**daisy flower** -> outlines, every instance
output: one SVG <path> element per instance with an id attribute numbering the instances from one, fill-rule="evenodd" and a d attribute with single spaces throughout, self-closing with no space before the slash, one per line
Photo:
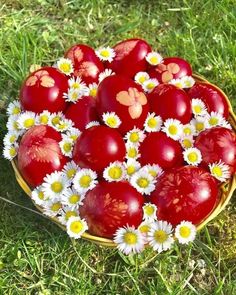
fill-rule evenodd
<path id="1" fill-rule="evenodd" d="M 8 116 L 13 115 L 19 115 L 21 113 L 21 109 L 20 102 L 17 100 L 15 100 L 9 104 L 6 111 Z"/>
<path id="2" fill-rule="evenodd" d="M 87 92 L 86 95 L 94 97 L 96 97 L 97 94 L 98 84 L 94 83 L 90 83 L 92 84 L 89 84 L 87 88 Z"/>
<path id="3" fill-rule="evenodd" d="M 50 122 L 51 116 L 50 112 L 46 110 L 44 111 L 38 115 L 37 119 L 37 123 L 39 124 L 46 125 Z"/>
<path id="4" fill-rule="evenodd" d="M 157 214 L 156 216 L 157 210 L 157 208 L 155 204 L 150 203 L 146 203 L 143 207 L 143 216 L 144 220 L 148 221 L 152 221 L 157 220 Z"/>
<path id="5" fill-rule="evenodd" d="M 63 119 L 59 121 L 59 123 L 53 126 L 55 130 L 60 131 L 58 132 L 63 132 L 71 129 L 74 124 L 72 120 L 68 119 Z"/>
<path id="6" fill-rule="evenodd" d="M 59 213 L 60 215 L 60 213 L 62 209 L 62 202 L 61 204 L 60 199 L 57 198 L 57 199 L 47 201 L 42 204 L 43 209 L 44 207 L 43 212 L 44 214 L 50 217 L 56 217 Z"/>
<path id="7" fill-rule="evenodd" d="M 62 154 L 66 156 L 71 158 L 72 156 L 73 149 L 74 145 L 74 141 L 70 138 L 69 137 L 65 138 L 65 136 L 59 143 L 59 144 Z"/>
<path id="8" fill-rule="evenodd" d="M 171 248 L 171 247 L 174 242 L 174 240 L 172 236 L 172 226 L 166 221 L 164 221 L 160 220 L 162 221 L 157 221 L 154 223 L 152 223 L 150 231 L 148 233 L 148 238 L 147 238 L 150 245 L 153 249 L 159 253 L 160 253 L 167 250 Z"/>
<path id="9" fill-rule="evenodd" d="M 56 64 L 58 69 L 64 74 L 66 75 L 70 75 L 74 71 L 72 61 L 70 59 L 66 58 L 60 58 L 57 62 Z"/>
<path id="10" fill-rule="evenodd" d="M 98 126 L 101 124 L 97 121 L 92 121 L 88 123 L 85 127 L 85 129 L 88 129 L 94 126 Z"/>
<path id="11" fill-rule="evenodd" d="M 101 48 L 95 51 L 96 55 L 98 56 L 101 61 L 105 61 L 112 62 L 116 54 L 113 48 L 109 47 L 104 47 L 102 48 Z"/>
<path id="12" fill-rule="evenodd" d="M 190 165 L 194 166 L 198 166 L 201 162 L 202 160 L 202 156 L 200 150 L 196 148 L 190 148 L 186 149 L 183 153 L 184 158 L 185 162 L 186 162 Z"/>
<path id="13" fill-rule="evenodd" d="M 16 143 L 12 145 L 6 145 L 3 150 L 3 154 L 4 158 L 10 161 L 14 159 L 13 158 L 17 155 L 18 150 L 18 146 L 19 147 L 17 143 Z"/>
<path id="14" fill-rule="evenodd" d="M 75 142 L 81 134 L 81 132 L 78 128 L 72 127 L 65 133 L 67 134 L 62 134 L 62 138 L 66 138 L 67 137 L 71 139 Z"/>
<path id="15" fill-rule="evenodd" d="M 18 123 L 19 115 L 12 115 L 8 117 L 8 120 L 6 125 L 9 132 L 10 131 L 20 132 L 20 129 Z"/>
<path id="16" fill-rule="evenodd" d="M 69 88 L 72 89 L 76 89 L 80 91 L 82 93 L 84 93 L 87 89 L 86 84 L 82 81 L 80 77 L 73 77 L 68 80 Z"/>
<path id="17" fill-rule="evenodd" d="M 71 161 L 67 163 L 63 168 L 62 172 L 63 172 L 65 176 L 68 181 L 72 181 L 76 173 L 80 168 L 79 167 L 74 161 Z"/>
<path id="18" fill-rule="evenodd" d="M 159 83 L 157 79 L 153 78 L 151 79 L 149 79 L 143 82 L 142 86 L 144 91 L 149 93 L 153 91 L 153 90 Z"/>
<path id="19" fill-rule="evenodd" d="M 146 220 L 142 222 L 138 227 L 139 232 L 145 237 L 145 242 L 147 242 L 147 240 L 148 234 L 151 228 L 152 222 L 147 220 Z"/>
<path id="20" fill-rule="evenodd" d="M 126 148 L 126 158 L 129 159 L 135 159 L 135 160 L 139 158 L 140 156 L 138 146 L 130 143 L 131 142 L 129 142 L 125 144 Z"/>
<path id="21" fill-rule="evenodd" d="M 29 129 L 35 125 L 36 123 L 36 114 L 33 112 L 27 111 L 23 113 L 19 116 L 17 123 L 18 121 L 18 125 L 20 129 Z"/>
<path id="22" fill-rule="evenodd" d="M 132 253 L 139 253 L 144 249 L 145 241 L 144 236 L 136 229 L 134 227 L 126 226 L 127 227 L 120 228 L 117 230 L 114 236 L 114 241 L 117 245 L 117 248 L 123 253 L 127 255 L 131 254 Z"/>
<path id="23" fill-rule="evenodd" d="M 67 189 L 68 185 L 68 183 L 64 173 L 56 171 L 52 173 L 47 175 L 44 178 L 44 182 L 42 185 L 42 190 L 44 193 L 46 197 L 50 198 L 50 200 L 58 198 L 60 198 L 61 194 L 63 194 L 66 189 Z"/>
<path id="24" fill-rule="evenodd" d="M 175 236 L 178 240 L 180 244 L 187 244 L 193 241 L 195 241 L 194 240 L 196 236 L 196 227 L 191 222 L 187 221 L 183 221 L 178 225 L 176 226 L 175 231 Z"/>
<path id="25" fill-rule="evenodd" d="M 185 136 L 193 136 L 195 133 L 195 127 L 191 124 L 186 124 L 182 126 L 182 135 Z"/>
<path id="26" fill-rule="evenodd" d="M 162 127 L 162 131 L 166 133 L 167 136 L 175 140 L 179 140 L 181 138 L 182 132 L 182 125 L 180 121 L 176 119 L 168 119 L 164 122 L 164 126 Z"/>
<path id="27" fill-rule="evenodd" d="M 83 92 L 76 88 L 77 89 L 71 88 L 70 88 L 67 93 L 65 93 L 63 94 L 63 98 L 65 98 L 65 101 L 68 102 L 76 103 L 79 99 L 81 99 L 84 94 Z"/>
<path id="28" fill-rule="evenodd" d="M 203 116 L 207 114 L 207 109 L 205 104 L 201 99 L 195 98 L 196 99 L 192 99 L 191 104 L 192 111 L 195 116 Z"/>
<path id="29" fill-rule="evenodd" d="M 65 119 L 65 117 L 63 113 L 61 112 L 57 112 L 59 113 L 52 113 L 50 118 L 49 125 L 53 126 L 53 127 L 58 124 L 60 123 L 60 121 Z"/>
<path id="30" fill-rule="evenodd" d="M 147 54 L 146 59 L 149 64 L 155 66 L 161 63 L 162 63 L 163 59 L 161 55 L 159 53 L 155 52 L 151 52 Z"/>
<path id="31" fill-rule="evenodd" d="M 132 144 L 135 145 L 139 145 L 139 143 L 143 142 L 143 141 L 145 138 L 144 130 L 143 132 L 141 129 L 135 128 L 126 133 L 125 137 L 123 138 L 128 141 L 127 142 Z"/>
<path id="32" fill-rule="evenodd" d="M 207 125 L 206 119 L 204 117 L 198 116 L 196 117 L 190 121 L 190 123 L 195 129 L 195 134 L 193 134 L 197 136 L 200 133 L 206 129 Z"/>
<path id="33" fill-rule="evenodd" d="M 191 76 L 185 76 L 181 78 L 183 84 L 183 88 L 191 88 L 195 83 L 195 81 L 193 77 Z"/>
<path id="34" fill-rule="evenodd" d="M 85 193 L 89 190 L 93 189 L 96 185 L 99 182 L 95 179 L 97 178 L 97 174 L 93 170 L 84 168 L 78 171 L 77 172 L 73 180 L 73 184 L 75 189 L 80 193 Z"/>
<path id="35" fill-rule="evenodd" d="M 73 216 L 69 218 L 66 225 L 67 227 L 67 232 L 70 237 L 76 239 L 80 238 L 83 233 L 87 230 L 88 230 L 88 226 L 85 220 L 86 219 L 82 219 L 79 217 L 77 217 Z"/>
<path id="36" fill-rule="evenodd" d="M 206 115 L 206 118 L 207 128 L 211 128 L 213 127 L 220 126 L 225 119 L 223 117 L 220 113 L 215 112 L 211 112 L 211 113 Z"/>
<path id="37" fill-rule="evenodd" d="M 229 166 L 222 161 L 221 160 L 218 162 L 216 162 L 212 164 L 209 164 L 209 168 L 212 176 L 213 176 L 218 180 L 221 182 L 224 182 L 231 177 L 230 168 Z"/>
<path id="38" fill-rule="evenodd" d="M 126 169 L 126 173 L 128 178 L 131 176 L 137 171 L 141 168 L 141 164 L 137 161 L 133 159 L 128 159 L 128 160 L 124 165 Z"/>
<path id="39" fill-rule="evenodd" d="M 73 210 L 71 207 L 67 206 L 63 206 L 63 210 L 61 210 L 60 215 L 58 218 L 59 222 L 64 225 L 66 225 L 70 217 L 78 217 L 79 215 L 78 211 L 77 210 Z"/>
<path id="40" fill-rule="evenodd" d="M 193 136 L 182 136 L 180 140 L 180 145 L 181 143 L 182 148 L 187 149 L 192 148 L 194 143 L 194 141 Z"/>
<path id="41" fill-rule="evenodd" d="M 120 126 L 121 122 L 120 118 L 116 114 L 115 112 L 105 112 L 107 113 L 103 113 L 102 118 L 104 122 L 108 127 L 113 128 L 118 128 Z"/>
<path id="42" fill-rule="evenodd" d="M 103 177 L 109 182 L 115 181 L 119 181 L 123 180 L 126 176 L 125 169 L 122 162 L 116 161 L 112 163 L 110 163 L 110 165 L 106 168 L 105 169 L 103 173 Z"/>
<path id="43" fill-rule="evenodd" d="M 77 192 L 74 188 L 68 188 L 63 194 L 61 198 L 61 200 L 62 204 L 68 206 L 73 209 L 77 209 L 79 205 L 81 205 L 83 204 L 84 194 L 81 194 Z"/>
<path id="44" fill-rule="evenodd" d="M 149 164 L 144 166 L 140 169 L 147 171 L 153 178 L 160 177 L 163 173 L 163 171 L 161 167 L 157 164 Z"/>
<path id="45" fill-rule="evenodd" d="M 16 143 L 19 136 L 19 134 L 17 132 L 13 131 L 9 131 L 4 137 L 3 141 L 5 146 L 7 146 L 8 144 L 8 146 L 12 145 Z"/>
<path id="46" fill-rule="evenodd" d="M 148 172 L 141 169 L 133 174 L 130 179 L 130 183 L 136 190 L 142 194 L 150 195 L 151 192 L 154 191 L 155 187 L 156 180 L 151 176 Z"/>
<path id="47" fill-rule="evenodd" d="M 182 80 L 183 79 L 173 79 L 171 80 L 167 83 L 175 86 L 176 86 L 176 87 L 181 89 L 184 88 L 184 84 Z"/>
<path id="48" fill-rule="evenodd" d="M 161 117 L 160 116 L 156 116 L 155 113 L 148 113 L 148 115 L 145 121 L 144 125 L 145 131 L 150 132 L 156 132 L 161 130 L 161 127 L 163 122 Z"/>
<path id="49" fill-rule="evenodd" d="M 99 74 L 99 78 L 98 79 L 100 84 L 106 77 L 116 74 L 110 69 L 105 69 L 104 71 Z"/>
<path id="50" fill-rule="evenodd" d="M 143 85 L 144 82 L 148 80 L 149 80 L 150 77 L 148 73 L 146 72 L 139 72 L 135 75 L 134 79 L 137 84 Z"/>
<path id="51" fill-rule="evenodd" d="M 36 204 L 40 206 L 42 206 L 48 199 L 45 195 L 42 189 L 42 186 L 40 186 L 36 187 L 33 191 L 32 190 L 31 197 Z"/>
<path id="52" fill-rule="evenodd" d="M 228 121 L 223 118 L 220 125 L 222 127 L 232 130 L 232 127 Z"/>

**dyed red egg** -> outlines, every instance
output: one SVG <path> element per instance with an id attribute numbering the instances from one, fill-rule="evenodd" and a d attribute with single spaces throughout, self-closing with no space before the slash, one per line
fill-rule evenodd
<path id="1" fill-rule="evenodd" d="M 150 45 L 145 41 L 141 39 L 137 39 L 133 38 L 135 39 L 130 39 L 122 41 L 114 46 L 113 48 L 116 54 L 116 55 L 112 62 L 106 65 L 112 69 L 115 73 L 127 76 L 131 78 L 134 77 L 137 72 L 142 71 L 146 71 L 148 64 L 145 58 L 147 54 L 151 51 Z"/>
<path id="2" fill-rule="evenodd" d="M 88 123 L 92 121 L 97 121 L 98 117 L 96 109 L 96 102 L 94 98 L 90 96 L 84 96 L 83 98 L 78 100 L 75 104 L 71 104 L 67 109 L 65 113 L 65 117 L 73 121 L 74 122 L 74 126 L 80 130 L 83 131 Z"/>
<path id="3" fill-rule="evenodd" d="M 213 127 L 215 128 L 207 129 L 200 133 L 196 139 L 195 144 L 194 144 L 201 152 L 203 160 L 203 165 L 206 166 L 211 163 L 217 162 L 221 160 L 226 164 L 230 166 L 232 173 L 236 172 L 236 136 L 235 132 L 229 129 L 222 127 Z"/>
<path id="4" fill-rule="evenodd" d="M 148 96 L 148 100 L 150 107 L 151 112 L 155 112 L 156 114 L 161 116 L 163 120 L 171 118 L 180 120 L 184 124 L 188 124 L 192 116 L 192 113 L 190 99 L 188 95 L 184 90 L 180 89 L 173 85 L 165 84 L 159 84 Z"/>
<path id="5" fill-rule="evenodd" d="M 98 81 L 99 73 L 103 71 L 104 69 L 103 63 L 100 60 L 95 53 L 94 49 L 86 45 L 82 44 L 78 44 L 73 46 L 65 53 L 65 57 L 66 57 L 72 60 L 74 68 L 74 75 L 77 76 L 81 77 L 81 78 L 85 83 L 89 84 L 94 82 L 97 83 Z"/>
<path id="6" fill-rule="evenodd" d="M 80 215 L 87 221 L 90 233 L 97 236 L 112 238 L 118 228 L 123 227 L 127 225 L 137 227 L 142 221 L 143 214 L 142 209 L 144 201 L 143 196 L 127 182 L 100 182 L 95 188 L 87 193 L 82 206 L 80 208 Z"/>
<path id="7" fill-rule="evenodd" d="M 67 105 L 63 97 L 63 93 L 68 92 L 68 79 L 63 73 L 59 72 L 56 68 L 52 67 L 44 67 L 29 75 L 24 82 L 21 88 L 20 95 L 20 102 L 24 110 L 28 111 L 32 111 L 36 113 L 39 113 L 47 109 L 50 112 L 55 112 L 64 111 Z"/>
<path id="8" fill-rule="evenodd" d="M 203 101 L 206 105 L 209 113 L 213 111 L 219 113 L 227 119 L 229 115 L 229 106 L 224 93 L 217 87 L 208 83 L 200 82 L 194 85 L 188 92 L 188 93 L 191 98 L 197 98 L 203 100 Z"/>
<path id="9" fill-rule="evenodd" d="M 157 215 L 159 220 L 166 220 L 175 226 L 184 220 L 189 221 L 197 225 L 209 215 L 216 205 L 218 197 L 218 190 L 216 180 L 206 171 L 198 167 L 186 166 L 179 168 L 175 168 L 165 173 L 157 183 L 156 188 L 151 197 L 151 202 L 155 204 L 158 208 Z"/>
<path id="10" fill-rule="evenodd" d="M 97 109 L 101 119 L 102 119 L 102 114 L 108 112 L 115 112 L 118 116 L 122 122 L 118 129 L 122 134 L 134 128 L 135 126 L 142 129 L 144 123 L 146 119 L 149 108 L 148 102 L 146 96 L 138 85 L 132 80 L 126 77 L 118 75 L 113 75 L 104 79 L 100 84 L 98 88 L 97 95 Z"/>
<path id="11" fill-rule="evenodd" d="M 61 170 L 65 164 L 69 159 L 63 155 L 60 150 L 59 143 L 61 140 L 61 134 L 49 126 L 42 125 L 38 125 L 31 128 L 24 134 L 20 142 L 18 153 L 18 166 L 20 173 L 26 181 L 30 186 L 35 187 L 43 183 L 43 178 L 48 174 L 52 173 L 56 170 Z"/>
<path id="12" fill-rule="evenodd" d="M 169 57 L 163 59 L 163 62 L 155 67 L 153 67 L 149 70 L 149 74 L 151 78 L 156 78 L 161 83 L 168 83 L 170 80 L 184 77 L 185 76 L 192 76 L 192 72 L 191 65 L 185 60 L 181 58 L 177 57 Z"/>
<path id="13" fill-rule="evenodd" d="M 100 174 L 111 162 L 118 161 L 123 161 L 126 153 L 124 140 L 123 139 L 119 132 L 114 129 L 104 126 L 94 126 L 90 128 L 85 130 L 84 130 L 76 142 L 73 153 L 73 159 L 80 167 L 89 168 L 96 171 Z"/>
<path id="14" fill-rule="evenodd" d="M 157 164 L 164 169 L 169 169 L 173 167 L 180 166 L 184 163 L 183 162 L 182 149 L 180 143 L 168 137 L 165 133 L 161 132 L 150 132 L 146 137 L 140 147 L 140 151 L 141 155 L 140 161 L 142 165 L 151 164 Z"/>

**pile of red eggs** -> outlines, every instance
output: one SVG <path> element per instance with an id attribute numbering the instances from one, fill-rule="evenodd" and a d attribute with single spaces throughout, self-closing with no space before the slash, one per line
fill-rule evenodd
<path id="1" fill-rule="evenodd" d="M 193 80 L 191 65 L 185 60 L 178 57 L 162 58 L 159 54 L 154 52 L 146 41 L 139 39 L 129 39 L 119 43 L 111 49 L 107 47 L 102 51 L 97 51 L 86 45 L 79 44 L 71 47 L 57 64 L 40 68 L 29 75 L 23 83 L 20 93 L 20 112 L 9 112 L 11 118 L 15 116 L 16 125 L 8 122 L 9 132 L 16 132 L 15 151 L 7 158 L 11 159 L 17 154 L 17 166 L 22 176 L 32 189 L 38 187 L 56 171 L 61 171 L 72 159 L 79 170 L 89 169 L 96 174 L 93 185 L 89 190 L 84 190 L 83 202 L 76 209 L 80 217 L 85 219 L 88 225 L 88 232 L 96 236 L 112 238 L 117 229 L 126 226 L 138 227 L 143 221 L 143 204 L 148 203 L 155 204 L 157 208 L 156 219 L 166 221 L 175 226 L 185 219 L 196 225 L 202 222 L 214 209 L 220 198 L 220 179 L 227 180 L 236 172 L 236 135 L 227 122 L 229 115 L 229 105 L 223 93 L 216 87 L 210 84 Z M 63 153 L 60 143 L 71 128 L 78 131 L 70 143 L 73 147 L 70 154 Z M 104 172 L 113 162 L 123 166 L 121 170 L 113 170 L 111 180 Z M 148 168 L 155 167 L 149 177 L 144 176 L 142 169 L 148 172 Z M 25 113 L 29 115 L 25 120 L 17 118 Z M 145 190 L 148 180 L 153 184 Z M 220 176 L 226 171 L 225 179 Z M 199 102 L 195 109 L 193 102 Z M 5 145 L 10 148 L 6 138 Z M 194 160 L 199 155 L 199 161 Z M 71 88 L 73 81 L 75 88 Z"/>

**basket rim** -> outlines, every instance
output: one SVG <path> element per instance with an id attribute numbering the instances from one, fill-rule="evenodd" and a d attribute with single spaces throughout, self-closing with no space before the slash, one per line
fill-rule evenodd
<path id="1" fill-rule="evenodd" d="M 197 225 L 197 230 L 200 230 L 213 219 L 226 207 L 230 200 L 236 187 L 236 174 L 234 174 L 230 180 L 220 186 L 221 194 L 220 200 L 217 205 L 214 209 L 201 223 Z M 15 175 L 17 181 L 20 186 L 24 191 L 30 198 L 36 208 L 43 214 L 43 209 L 33 201 L 31 197 L 31 192 L 32 192 L 30 187 L 23 178 L 20 173 L 17 166 L 17 162 L 14 158 L 11 162 Z M 116 247 L 116 245 L 112 239 L 95 236 L 91 234 L 87 233 L 83 233 L 81 237 L 86 240 L 91 241 L 97 244 L 108 247 Z M 225 98 L 228 104 L 230 116 L 236 127 L 236 116 L 233 111 L 230 101 L 226 95 L 219 87 L 212 83 L 211 83 L 203 77 L 197 74 L 193 74 L 193 77 L 198 81 L 207 84 L 213 85 Z M 59 222 L 57 218 L 53 217 L 47 217 L 45 214 L 45 217 L 57 224 L 61 228 L 66 232 L 66 227 Z M 236 132 L 236 128 L 234 131 Z"/>

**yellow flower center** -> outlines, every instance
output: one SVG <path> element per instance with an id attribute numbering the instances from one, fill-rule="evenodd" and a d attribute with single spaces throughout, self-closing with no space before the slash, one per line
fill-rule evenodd
<path id="1" fill-rule="evenodd" d="M 89 95 L 93 97 L 96 97 L 97 93 L 97 89 L 95 88 L 91 88 L 93 89 L 90 89 Z"/>
<path id="2" fill-rule="evenodd" d="M 141 78 L 140 76 L 138 80 L 139 82 L 139 83 L 143 84 L 147 79 L 145 76 L 141 76 Z"/>
<path id="3" fill-rule="evenodd" d="M 109 51 L 105 49 L 100 52 L 101 56 L 105 57 L 109 57 L 110 55 Z"/>
<path id="4" fill-rule="evenodd" d="M 133 245 L 137 243 L 137 236 L 136 234 L 131 232 L 128 232 L 124 234 L 124 242 L 129 245 Z"/>
<path id="5" fill-rule="evenodd" d="M 16 136 L 15 135 L 11 135 L 10 140 L 9 138 L 10 143 L 14 143 L 16 140 Z"/>
<path id="6" fill-rule="evenodd" d="M 130 134 L 130 140 L 131 142 L 135 142 L 135 143 L 139 141 L 139 134 L 136 132 L 134 132 Z"/>
<path id="7" fill-rule="evenodd" d="M 25 120 L 23 124 L 25 128 L 29 128 L 33 126 L 35 124 L 35 120 L 33 118 L 29 118 Z"/>
<path id="8" fill-rule="evenodd" d="M 140 226 L 139 227 L 139 231 L 144 234 L 147 234 L 149 232 L 150 228 L 150 226 L 148 225 L 142 225 Z"/>
<path id="9" fill-rule="evenodd" d="M 108 126 L 109 126 L 113 128 L 117 126 L 117 121 L 115 117 L 109 117 L 106 122 Z"/>
<path id="10" fill-rule="evenodd" d="M 52 191 L 56 193 L 60 193 L 63 189 L 63 186 L 61 182 L 57 181 L 56 181 L 52 183 L 51 186 Z"/>
<path id="11" fill-rule="evenodd" d="M 13 127 L 15 130 L 19 130 L 19 127 L 17 121 L 14 121 L 13 123 Z"/>
<path id="12" fill-rule="evenodd" d="M 79 181 L 80 186 L 83 188 L 87 188 L 89 187 L 92 180 L 92 179 L 89 175 L 85 175 L 81 177 Z"/>
<path id="13" fill-rule="evenodd" d="M 197 162 L 198 158 L 198 156 L 196 152 L 193 152 L 189 153 L 187 157 L 189 161 L 189 162 L 193 163 Z"/>
<path id="14" fill-rule="evenodd" d="M 187 88 L 191 87 L 191 82 L 187 80 L 185 82 L 186 87 L 189 87 Z"/>
<path id="15" fill-rule="evenodd" d="M 137 182 L 138 186 L 142 188 L 144 188 L 148 187 L 149 183 L 148 179 L 142 177 L 138 179 Z"/>
<path id="16" fill-rule="evenodd" d="M 65 152 L 70 152 L 72 148 L 72 144 L 68 142 L 66 142 L 65 144 L 64 142 L 63 149 Z"/>
<path id="17" fill-rule="evenodd" d="M 73 139 L 71 140 L 76 141 L 78 137 L 78 135 L 70 135 L 70 139 Z"/>
<path id="18" fill-rule="evenodd" d="M 69 197 L 69 201 L 71 204 L 75 204 L 79 202 L 80 198 L 80 196 L 76 194 L 74 194 Z"/>
<path id="19" fill-rule="evenodd" d="M 76 169 L 70 168 L 72 169 L 69 169 L 66 173 L 67 176 L 70 180 L 73 176 L 74 178 L 75 172 L 76 174 Z"/>
<path id="20" fill-rule="evenodd" d="M 151 169 L 151 170 L 148 171 L 151 176 L 155 178 L 157 176 L 157 172 L 156 171 Z"/>
<path id="21" fill-rule="evenodd" d="M 43 192 L 41 190 L 38 194 L 38 198 L 42 200 L 44 200 L 44 196 L 45 197 Z"/>
<path id="22" fill-rule="evenodd" d="M 70 217 L 74 216 L 74 217 L 78 216 L 76 212 L 74 211 L 67 211 L 65 215 L 66 222 L 67 221 L 68 221 Z"/>
<path id="23" fill-rule="evenodd" d="M 135 166 L 134 166 L 131 165 L 127 167 L 127 174 L 130 175 L 131 175 L 136 171 Z"/>
<path id="24" fill-rule="evenodd" d="M 195 105 L 193 108 L 193 109 L 195 113 L 196 114 L 200 114 L 202 111 L 202 109 L 200 105 Z"/>
<path id="25" fill-rule="evenodd" d="M 14 107 L 12 111 L 12 114 L 15 115 L 19 114 L 21 110 L 19 109 L 21 108 L 15 107 Z"/>
<path id="26" fill-rule="evenodd" d="M 84 228 L 83 223 L 80 221 L 75 221 L 73 222 L 72 222 L 70 226 L 70 230 L 74 233 L 79 234 Z"/>
<path id="27" fill-rule="evenodd" d="M 154 234 L 154 238 L 156 242 L 161 244 L 165 242 L 166 240 L 167 242 L 168 237 L 167 233 L 165 231 L 161 230 L 156 230 Z"/>
<path id="28" fill-rule="evenodd" d="M 183 133 L 186 135 L 191 135 L 192 132 L 191 129 L 192 128 L 186 127 L 184 128 L 183 129 Z"/>
<path id="29" fill-rule="evenodd" d="M 209 124 L 212 126 L 214 126 L 218 124 L 219 123 L 219 119 L 216 117 L 212 117 L 211 119 L 210 117 Z"/>
<path id="30" fill-rule="evenodd" d="M 152 89 L 156 86 L 155 85 L 153 82 L 151 82 L 146 85 L 147 89 L 151 90 Z"/>
<path id="31" fill-rule="evenodd" d="M 51 209 L 51 211 L 57 212 L 57 210 L 58 212 L 61 207 L 61 203 L 59 202 L 52 204 Z"/>
<path id="32" fill-rule="evenodd" d="M 191 140 L 187 139 L 184 139 L 183 142 L 182 141 L 184 147 L 187 148 L 191 148 L 192 147 L 192 143 Z"/>
<path id="33" fill-rule="evenodd" d="M 52 120 L 52 124 L 55 125 L 59 124 L 60 122 L 60 117 L 59 116 L 55 116 Z"/>
<path id="34" fill-rule="evenodd" d="M 120 179 L 122 175 L 122 169 L 119 167 L 111 167 L 108 172 L 109 177 L 111 177 L 113 179 Z"/>
<path id="35" fill-rule="evenodd" d="M 63 130 L 67 128 L 68 126 L 68 124 L 63 122 L 59 122 L 61 123 L 57 125 L 57 127 L 59 130 Z"/>
<path id="36" fill-rule="evenodd" d="M 67 73 L 69 73 L 71 71 L 71 67 L 69 63 L 62 63 L 59 68 L 60 68 L 61 71 Z"/>
<path id="37" fill-rule="evenodd" d="M 78 96 L 78 93 L 77 92 L 73 92 L 72 94 L 72 98 L 73 100 L 77 100 Z"/>
<path id="38" fill-rule="evenodd" d="M 76 82 L 74 82 L 71 87 L 75 89 L 80 89 L 81 87 L 82 86 L 78 83 Z"/>
<path id="39" fill-rule="evenodd" d="M 196 130 L 199 132 L 203 130 L 204 128 L 204 123 L 202 122 L 197 122 L 195 125 Z"/>
<path id="40" fill-rule="evenodd" d="M 178 128 L 174 125 L 170 125 L 168 129 L 169 133 L 172 135 L 176 135 L 178 131 Z"/>
<path id="41" fill-rule="evenodd" d="M 212 173 L 216 176 L 221 177 L 223 173 L 222 174 L 222 169 L 218 166 L 214 166 L 212 169 Z"/>
<path id="42" fill-rule="evenodd" d="M 15 157 L 16 155 L 16 149 L 13 147 L 11 147 L 9 151 L 9 153 L 11 157 Z"/>
<path id="43" fill-rule="evenodd" d="M 155 56 L 154 56 L 150 58 L 150 63 L 154 65 L 158 64 L 158 58 Z"/>
<path id="44" fill-rule="evenodd" d="M 135 158 L 137 156 L 137 152 L 136 148 L 132 147 L 134 148 L 130 148 L 128 151 L 128 157 L 133 158 Z"/>
<path id="45" fill-rule="evenodd" d="M 154 214 L 155 210 L 153 206 L 147 205 L 144 207 L 144 211 L 146 215 L 151 216 Z"/>
<path id="46" fill-rule="evenodd" d="M 39 117 L 41 118 L 39 119 L 41 124 L 47 124 L 49 119 L 47 115 L 43 115 Z"/>
<path id="47" fill-rule="evenodd" d="M 190 228 L 186 226 L 181 226 L 179 232 L 181 237 L 186 238 L 188 238 L 190 236 L 191 232 Z"/>
<path id="48" fill-rule="evenodd" d="M 157 124 L 156 120 L 154 119 L 156 118 L 150 118 L 148 121 L 148 126 L 151 128 L 155 128 Z"/>

